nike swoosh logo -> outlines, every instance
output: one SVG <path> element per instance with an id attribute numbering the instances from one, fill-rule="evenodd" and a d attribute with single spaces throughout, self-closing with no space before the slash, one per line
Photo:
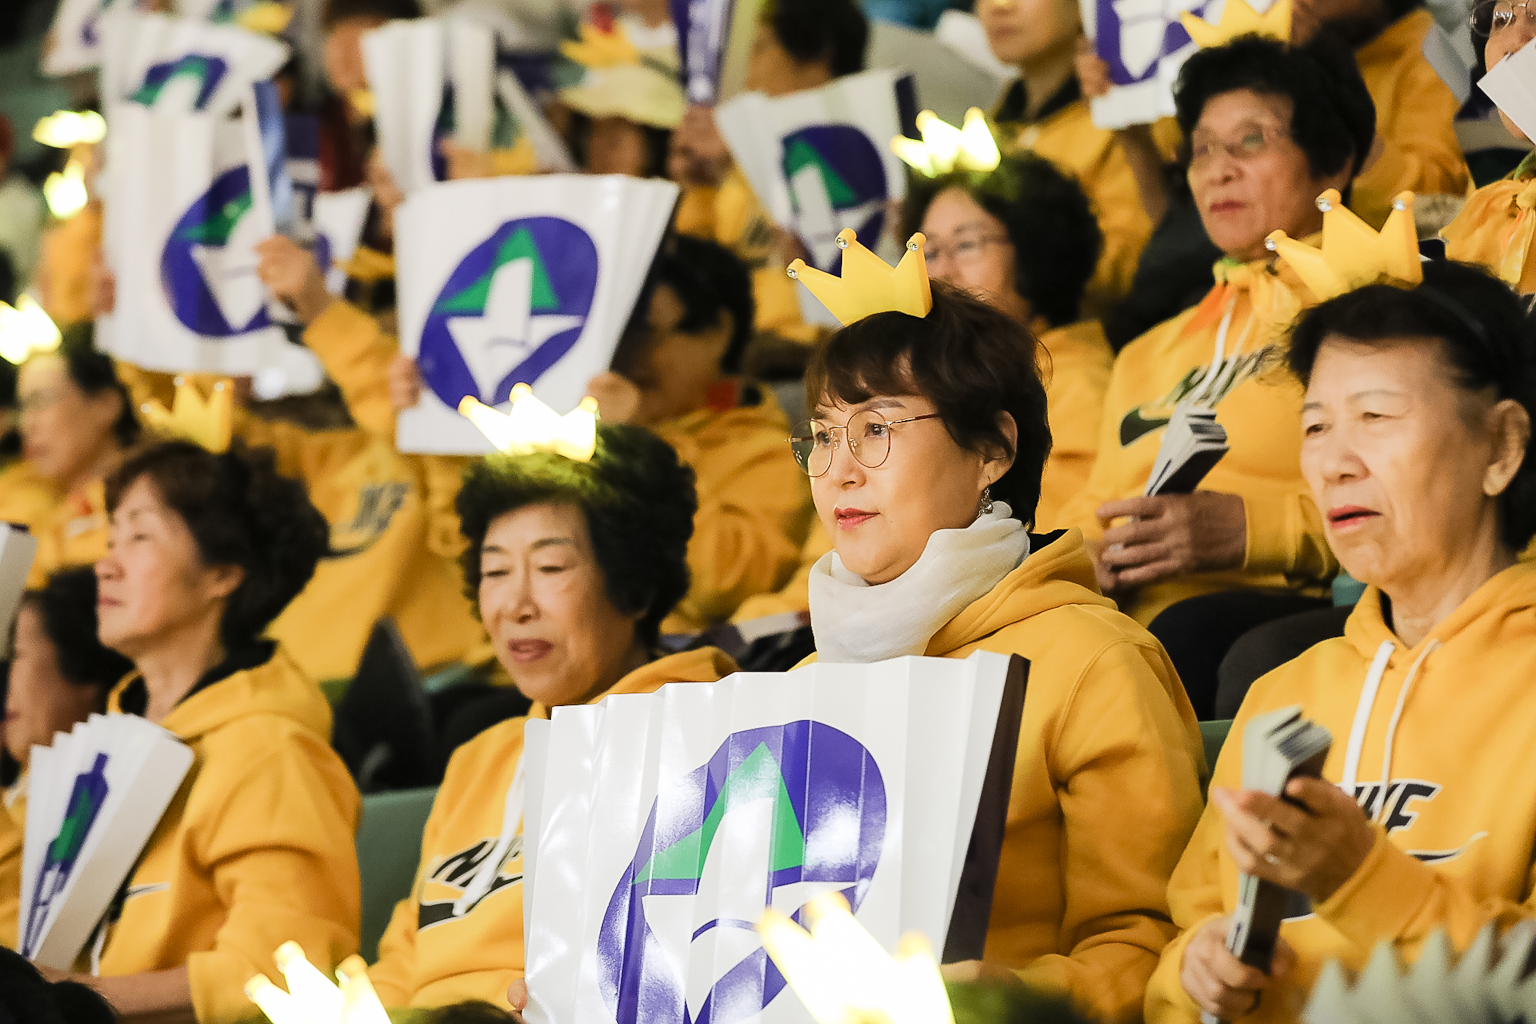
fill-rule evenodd
<path id="1" fill-rule="evenodd" d="M 1153 417 L 1149 418 L 1141 416 L 1140 406 L 1129 411 L 1122 420 L 1120 428 L 1120 442 L 1122 447 L 1126 447 L 1147 434 L 1167 426 L 1172 416 Z"/>
<path id="2" fill-rule="evenodd" d="M 457 900 L 447 900 L 418 904 L 418 932 L 457 918 L 454 910 Z M 498 877 L 484 895 L 465 911 L 466 916 L 491 896 L 504 887 L 522 882 L 523 874 L 509 877 Z"/>

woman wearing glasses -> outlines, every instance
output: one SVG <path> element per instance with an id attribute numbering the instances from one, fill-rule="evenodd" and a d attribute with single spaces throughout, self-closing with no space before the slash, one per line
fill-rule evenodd
<path id="1" fill-rule="evenodd" d="M 1064 504 L 1086 485 L 1097 447 L 1099 422 L 1113 356 L 1098 320 L 1079 320 L 1081 299 L 1099 258 L 1104 237 L 1081 187 L 1046 160 L 1028 153 L 1005 157 L 993 172 L 956 171 L 934 178 L 913 174 L 904 206 L 904 235 L 922 231 L 930 277 L 968 291 L 1024 324 L 1038 339 L 1048 358 L 1046 389 L 1052 446 L 1046 465 L 1034 521 L 1035 528 L 1054 529 Z"/>
<path id="2" fill-rule="evenodd" d="M 1511 174 L 1476 191 L 1453 222 L 1442 230 L 1448 258 L 1485 266 L 1521 294 L 1536 293 L 1536 259 L 1530 258 L 1536 235 L 1536 153 L 1526 157 Z M 1489 70 L 1536 37 L 1536 13 L 1526 0 L 1515 4 L 1507 0 L 1481 0 L 1473 6 L 1472 23 L 1474 34 L 1484 41 L 1484 62 Z M 1498 110 L 1501 121 L 1518 140 L 1531 142 L 1503 109 Z"/>
<path id="3" fill-rule="evenodd" d="M 1350 53 L 1322 39 L 1301 48 L 1250 35 L 1194 55 L 1185 65 L 1175 91 L 1179 125 L 1189 142 L 1188 182 L 1206 231 L 1226 257 L 1215 266 L 1216 286 L 1198 306 L 1158 325 L 1119 353 L 1106 394 L 1097 458 L 1088 484 L 1061 519 L 1082 529 L 1095 556 L 1100 587 L 1163 642 L 1200 717 L 1210 717 L 1220 660 L 1237 636 L 1263 622 L 1323 605 L 1324 586 L 1336 568 L 1299 468 L 1300 390 L 1273 369 L 1280 359 L 1282 329 L 1313 297 L 1265 247 L 1266 236 L 1279 229 L 1296 239 L 1316 234 L 1323 221 L 1317 198 L 1328 188 L 1347 193 L 1374 139 L 1374 108 Z M 1193 493 L 1145 495 L 1175 410 L 1213 410 L 1231 448 Z"/>
<path id="4" fill-rule="evenodd" d="M 964 658 L 979 650 L 1021 655 L 1031 663 L 1007 825 L 984 960 L 951 969 L 959 980 L 995 974 L 1070 993 L 1095 1019 L 1139 1020 L 1144 986 L 1172 932 L 1164 891 L 1168 876 L 1199 813 L 1203 761 L 1194 716 L 1157 641 L 1095 591 L 1092 566 L 1077 530 L 1028 534 L 1051 441 L 1034 340 L 1016 319 L 963 292 L 935 283 L 927 316 L 878 311 L 842 329 L 814 356 L 805 381 L 814 419 L 795 428 L 790 444 L 810 483 L 818 517 L 835 550 L 814 565 L 810 582 L 811 620 L 821 661 L 866 663 L 906 655 Z"/>

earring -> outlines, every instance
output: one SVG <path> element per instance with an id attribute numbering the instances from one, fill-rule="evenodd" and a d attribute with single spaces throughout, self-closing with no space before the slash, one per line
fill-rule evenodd
<path id="1" fill-rule="evenodd" d="M 982 492 L 979 505 L 978 516 L 990 515 L 994 510 L 994 503 L 990 496 L 990 487 L 986 487 Z"/>

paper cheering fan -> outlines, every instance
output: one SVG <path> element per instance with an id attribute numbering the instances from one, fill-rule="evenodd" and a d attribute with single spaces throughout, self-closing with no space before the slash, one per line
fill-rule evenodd
<path id="1" fill-rule="evenodd" d="M 11 655 L 13 625 L 38 547 L 38 541 L 23 527 L 7 523 L 0 523 L 0 660 L 8 660 Z"/>
<path id="2" fill-rule="evenodd" d="M 549 721 L 530 720 L 525 731 L 524 878 L 529 1022 L 537 1024 L 606 1019 L 621 1024 L 699 1019 L 704 1006 L 730 1005 L 768 1024 L 811 1021 L 753 926 L 765 915 L 810 923 L 809 903 L 836 893 L 846 900 L 874 944 L 895 949 L 902 936 L 915 931 L 947 961 L 980 958 L 985 939 L 1017 744 L 1027 666 L 1023 659 L 984 652 L 965 660 L 906 658 L 867 665 L 816 664 L 787 673 L 740 673 L 713 684 L 673 683 L 652 694 L 611 696 L 599 704 L 557 708 Z M 804 990 L 813 1002 L 819 991 L 813 979 Z M 782 928 L 767 941 L 784 949 Z"/>

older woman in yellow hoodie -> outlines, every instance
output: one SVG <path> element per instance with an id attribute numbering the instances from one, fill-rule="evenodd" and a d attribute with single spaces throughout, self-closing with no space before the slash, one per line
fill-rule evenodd
<path id="1" fill-rule="evenodd" d="M 891 282 L 880 269 L 862 276 L 879 258 L 849 251 L 841 282 L 797 264 L 796 271 L 846 324 L 814 358 L 807 376 L 807 397 L 816 419 L 796 427 L 791 443 L 834 548 L 810 573 L 810 611 L 819 660 L 866 663 L 906 655 L 963 658 L 978 650 L 1021 655 L 1032 664 L 984 960 L 950 968 L 956 978 L 996 975 L 1067 993 L 1098 1020 L 1137 1020 L 1145 984 L 1172 929 L 1164 896 L 1165 879 L 1199 813 L 1203 756 L 1194 717 L 1171 666 L 1155 639 L 1095 591 L 1092 566 L 1077 530 L 1029 534 L 1050 441 L 1045 391 L 1036 366 L 1036 342 L 1014 318 L 960 291 L 928 283 L 916 250 Z"/>
<path id="2" fill-rule="evenodd" d="M 1148 1021 L 1194 1021 L 1202 1010 L 1226 1020 L 1295 1021 L 1324 962 L 1361 970 L 1378 942 L 1412 961 L 1437 929 L 1462 950 L 1484 924 L 1508 925 L 1536 914 L 1536 774 L 1524 766 L 1536 715 L 1528 690 L 1535 663 L 1536 568 L 1515 559 L 1536 532 L 1535 482 L 1529 450 L 1536 395 L 1536 336 L 1508 287 L 1469 267 L 1428 264 L 1418 288 L 1372 285 L 1319 306 L 1301 321 L 1290 346 L 1289 365 L 1306 386 L 1302 457 L 1305 475 L 1328 524 L 1328 538 L 1348 572 L 1369 585 L 1340 637 L 1325 641 L 1257 682 L 1234 723 L 1237 738 L 1255 716 L 1293 705 L 1333 735 L 1321 779 L 1294 779 L 1281 799 L 1242 789 L 1244 744 L 1228 742 L 1216 767 L 1211 800 L 1170 884 L 1169 897 L 1181 937 L 1169 945 L 1147 994 Z M 1281 927 L 1280 954 L 1268 975 L 1238 963 L 1222 945 L 1242 872 L 1290 889 L 1298 905 Z"/>
<path id="3" fill-rule="evenodd" d="M 98 972 L 77 978 L 101 992 L 123 1015 L 192 1013 L 201 1024 L 233 1022 L 251 1015 L 242 987 L 251 975 L 266 970 L 278 944 L 296 940 L 322 969 L 332 967 L 356 948 L 360 896 L 353 837 L 359 808 L 358 792 L 329 743 L 330 711 L 318 689 L 262 631 L 309 579 L 327 543 L 327 527 L 298 482 L 276 475 L 268 452 L 238 450 L 216 455 L 186 442 L 163 442 L 130 458 L 107 482 L 112 547 L 97 565 L 100 639 L 133 661 L 136 671 L 116 687 L 108 707 L 158 723 L 194 750 L 194 768 L 137 861 L 120 907 L 104 924 Z"/>
<path id="4" fill-rule="evenodd" d="M 468 546 L 463 562 L 466 585 L 474 593 L 500 663 L 535 703 L 529 717 L 546 718 L 554 706 L 595 702 L 612 693 L 645 693 L 671 681 L 713 682 L 735 669 L 729 658 L 711 647 L 662 657 L 656 647 L 661 624 L 687 589 L 687 550 L 695 505 L 691 473 L 665 443 L 640 428 L 600 422 L 594 455 L 586 463 L 547 453 L 489 458 L 472 468 L 457 501 Z M 523 796 L 521 758 L 525 718 L 495 724 L 454 753 L 425 829 L 415 886 L 395 911 L 369 974 L 385 1005 L 394 1008 L 440 1006 L 477 998 L 508 1009 L 508 987 L 522 978 L 524 968 L 521 816 Z"/>
<path id="5" fill-rule="evenodd" d="M 1190 57 L 1175 92 L 1181 126 L 1190 140 L 1189 183 L 1208 234 L 1227 256 L 1215 267 L 1216 286 L 1197 307 L 1159 325 L 1121 350 L 1108 385 L 1096 462 L 1086 488 L 1065 512 L 1062 521 L 1082 528 L 1094 554 L 1101 588 L 1164 643 L 1201 717 L 1209 716 L 1220 659 L 1234 640 L 1253 625 L 1318 604 L 1335 567 L 1300 471 L 1296 427 L 1301 411 L 1300 391 L 1273 367 L 1283 350 L 1283 328 L 1313 296 L 1286 265 L 1276 266 L 1265 240 L 1276 229 L 1300 239 L 1320 231 L 1322 219 L 1317 197 L 1328 187 L 1345 192 L 1372 144 L 1374 119 L 1371 102 L 1349 52 L 1322 40 L 1300 48 L 1251 35 Z M 1214 409 L 1231 448 L 1193 493 L 1144 496 L 1174 411 L 1189 406 Z M 1177 603 L 1212 594 L 1214 605 Z"/>

